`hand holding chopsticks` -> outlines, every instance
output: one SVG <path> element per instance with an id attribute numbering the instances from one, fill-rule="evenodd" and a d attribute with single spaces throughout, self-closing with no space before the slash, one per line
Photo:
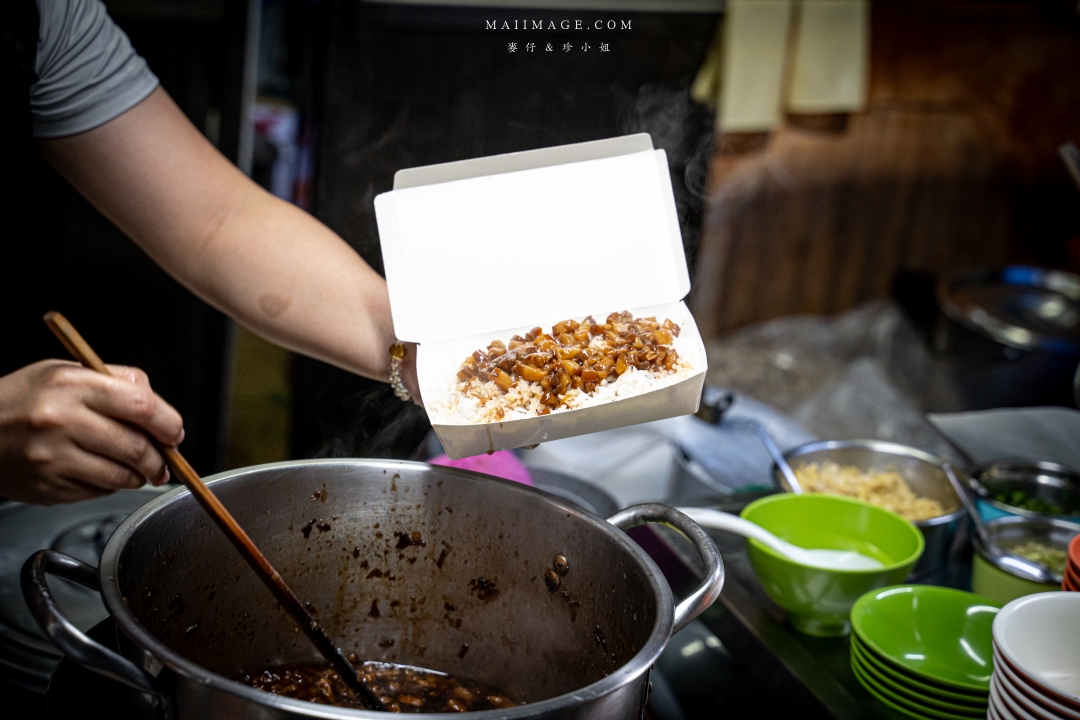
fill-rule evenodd
<path id="1" fill-rule="evenodd" d="M 228 538 L 278 601 L 303 630 L 322 655 L 329 661 L 353 691 L 372 709 L 382 709 L 382 703 L 364 683 L 354 667 L 328 637 L 308 610 L 237 522 L 205 484 L 175 446 L 163 445 L 151 436 L 151 441 L 162 455 L 171 471 L 179 478 Z M 64 316 L 56 312 L 48 312 L 44 318 L 45 322 L 75 358 L 88 368 L 105 375 L 111 374 L 106 365 Z"/>

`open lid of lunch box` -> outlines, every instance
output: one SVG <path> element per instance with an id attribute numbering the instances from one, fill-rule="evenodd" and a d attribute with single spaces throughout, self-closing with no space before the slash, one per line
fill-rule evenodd
<path id="1" fill-rule="evenodd" d="M 375 208 L 396 336 L 405 341 L 428 342 L 583 316 L 604 307 L 610 312 L 680 301 L 689 292 L 690 284 L 665 151 L 654 150 L 648 133 L 623 137 L 403 170 L 396 173 L 394 190 L 375 197 Z"/>

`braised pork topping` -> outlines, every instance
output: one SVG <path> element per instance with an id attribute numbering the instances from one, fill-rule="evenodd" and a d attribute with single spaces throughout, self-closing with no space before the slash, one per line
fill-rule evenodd
<path id="1" fill-rule="evenodd" d="M 631 368 L 659 373 L 674 372 L 678 365 L 679 355 L 671 345 L 680 332 L 680 327 L 669 319 L 659 323 L 655 317 L 637 318 L 625 311 L 609 314 L 604 323 L 598 323 L 590 316 L 581 321 L 567 320 L 557 323 L 547 333 L 540 327 L 533 328 L 525 336 L 515 335 L 506 343 L 496 339 L 485 349 L 477 350 L 463 362 L 457 374 L 458 381 L 467 382 L 475 378 L 483 382 L 493 381 L 505 394 L 519 382 L 538 383 L 543 390 L 540 414 L 546 414 L 561 403 L 571 388 L 591 394 L 600 386 L 612 382 Z"/>

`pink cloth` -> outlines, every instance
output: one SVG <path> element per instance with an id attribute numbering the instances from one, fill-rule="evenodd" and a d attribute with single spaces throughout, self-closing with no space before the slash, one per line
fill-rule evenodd
<path id="1" fill-rule="evenodd" d="M 511 451 L 501 450 L 488 455 L 480 455 L 454 460 L 444 454 L 430 460 L 431 464 L 452 467 L 486 474 L 531 486 L 534 485 L 527 470 Z"/>

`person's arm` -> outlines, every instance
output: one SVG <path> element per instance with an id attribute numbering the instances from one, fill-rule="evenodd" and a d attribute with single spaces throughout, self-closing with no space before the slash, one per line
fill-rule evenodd
<path id="1" fill-rule="evenodd" d="M 197 130 L 160 87 L 138 105 L 103 125 L 76 135 L 39 141 L 40 153 L 81 193 L 167 271 L 198 296 L 258 334 L 281 345 L 370 378 L 386 381 L 389 376 L 389 347 L 395 340 L 385 282 L 343 240 L 312 216 L 264 191 L 232 165 Z M 414 366 L 415 352 L 411 347 L 406 355 L 403 380 L 417 398 Z"/>

